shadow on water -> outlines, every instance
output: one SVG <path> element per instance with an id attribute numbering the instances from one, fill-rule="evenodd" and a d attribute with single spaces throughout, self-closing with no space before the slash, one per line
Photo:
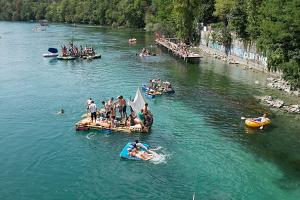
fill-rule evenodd
<path id="1" fill-rule="evenodd" d="M 279 116 L 268 108 L 260 105 L 253 95 L 260 92 L 239 80 L 238 83 L 230 78 L 230 72 L 224 67 L 221 73 L 216 73 L 205 65 L 212 65 L 214 64 L 202 62 L 199 66 L 182 63 L 175 63 L 168 80 L 172 82 L 174 86 L 180 85 L 180 91 L 176 93 L 177 101 L 182 101 L 196 113 L 202 113 L 205 117 L 206 122 L 218 128 L 224 137 L 228 137 L 235 141 L 240 143 L 255 155 L 258 159 L 262 159 L 276 164 L 285 175 L 276 181 L 280 188 L 285 189 L 297 189 L 300 179 L 300 159 L 296 149 L 300 149 L 299 136 L 295 131 L 291 131 L 287 128 L 292 124 L 297 122 Z M 262 130 L 258 130 L 246 128 L 240 118 L 243 116 L 250 117 L 260 116 L 263 113 L 268 113 L 270 118 L 273 120 L 273 125 Z M 198 103 L 195 104 L 196 99 Z"/>

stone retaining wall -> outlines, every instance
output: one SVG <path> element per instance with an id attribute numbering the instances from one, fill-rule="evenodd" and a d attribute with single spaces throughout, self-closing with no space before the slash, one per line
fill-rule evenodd
<path id="1" fill-rule="evenodd" d="M 256 44 L 253 44 L 246 48 L 242 41 L 238 39 L 233 39 L 230 49 L 226 49 L 224 46 L 212 41 L 212 39 L 211 35 L 213 31 L 201 31 L 200 49 L 204 50 L 207 53 L 211 54 L 212 53 L 220 54 L 220 56 L 223 56 L 231 62 L 241 64 L 252 67 L 260 71 L 269 72 L 267 66 L 267 58 L 257 52 L 255 45 Z"/>
<path id="2" fill-rule="evenodd" d="M 300 96 L 300 89 L 293 90 L 289 84 L 281 78 L 283 73 L 279 72 L 273 72 L 268 70 L 267 63 L 267 58 L 256 52 L 255 44 L 252 44 L 249 48 L 245 48 L 243 44 L 240 40 L 236 39 L 233 40 L 231 47 L 229 50 L 222 45 L 212 42 L 211 35 L 212 31 L 208 31 L 205 28 L 205 31 L 201 31 L 201 38 L 199 47 L 202 52 L 214 57 L 222 60 L 230 64 L 240 64 L 252 69 L 252 68 L 256 70 L 261 71 L 272 76 L 272 78 L 268 78 L 268 82 L 267 86 L 276 89 L 281 90 L 293 95 Z"/>

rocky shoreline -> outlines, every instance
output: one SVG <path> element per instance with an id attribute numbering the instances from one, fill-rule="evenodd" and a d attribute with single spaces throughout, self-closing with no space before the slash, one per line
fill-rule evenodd
<path id="1" fill-rule="evenodd" d="M 300 105 L 294 104 L 296 105 L 288 105 L 282 100 L 273 98 L 272 96 L 264 96 L 260 97 L 255 97 L 258 99 L 262 102 L 266 104 L 270 107 L 281 109 L 289 113 L 300 114 Z"/>
<path id="2" fill-rule="evenodd" d="M 272 77 L 267 78 L 267 80 L 266 87 L 267 87 L 278 90 L 283 91 L 293 96 L 296 96 L 296 98 L 300 97 L 300 89 L 293 89 L 291 85 L 286 81 L 281 78 L 274 78 L 274 77 L 278 77 L 282 76 L 278 73 L 271 72 L 266 69 L 259 68 L 256 66 L 252 66 L 252 64 L 247 62 L 245 62 L 239 58 L 236 58 L 232 56 L 226 56 L 225 53 L 206 47 L 204 47 L 200 46 L 199 50 L 203 53 L 215 58 L 221 60 L 230 64 L 240 64 L 244 66 L 244 69 L 251 69 L 253 68 L 260 71 L 263 71 L 273 77 Z M 277 99 L 271 96 L 258 96 L 260 97 L 255 97 L 262 103 L 270 107 L 282 110 L 288 113 L 299 114 L 300 114 L 300 105 L 296 104 L 288 104 L 282 100 L 281 99 Z M 259 82 L 255 80 L 255 84 L 259 84 Z"/>
<path id="3" fill-rule="evenodd" d="M 226 54 L 225 53 L 217 52 L 217 50 L 209 49 L 208 47 L 204 48 L 202 46 L 198 49 L 202 52 L 211 56 L 215 58 L 223 61 L 228 63 L 229 64 L 242 64 L 236 60 L 232 58 L 234 56 L 226 56 Z"/>
<path id="4" fill-rule="evenodd" d="M 268 87 L 276 89 L 287 92 L 287 93 L 295 95 L 298 97 L 300 97 L 300 90 L 298 89 L 294 90 L 288 82 L 280 78 L 281 79 L 277 79 L 275 78 L 270 77 L 268 78 L 267 79 L 267 83 L 268 81 L 267 85 Z"/>

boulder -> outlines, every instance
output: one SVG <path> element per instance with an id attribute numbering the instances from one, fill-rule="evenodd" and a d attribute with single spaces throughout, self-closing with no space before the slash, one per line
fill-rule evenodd
<path id="1" fill-rule="evenodd" d="M 278 100 L 274 100 L 271 104 L 271 106 L 278 108 L 280 108 L 284 106 L 284 102 L 282 100 L 276 99 Z"/>
<path id="2" fill-rule="evenodd" d="M 300 114 L 300 105 L 285 105 L 284 101 L 279 99 L 275 99 L 271 96 L 260 96 L 262 97 L 257 96 L 256 98 L 268 104 L 268 106 L 273 107 L 284 110 L 290 113 L 295 113 Z"/>
<path id="3" fill-rule="evenodd" d="M 292 105 L 289 107 L 289 111 L 293 113 L 300 113 L 300 106 L 298 105 Z"/>
<path id="4" fill-rule="evenodd" d="M 262 99 L 262 100 L 267 101 L 272 101 L 273 100 L 272 96 L 264 96 Z"/>
<path id="5" fill-rule="evenodd" d="M 298 90 L 296 91 L 291 92 L 298 97 L 300 97 L 300 91 Z"/>

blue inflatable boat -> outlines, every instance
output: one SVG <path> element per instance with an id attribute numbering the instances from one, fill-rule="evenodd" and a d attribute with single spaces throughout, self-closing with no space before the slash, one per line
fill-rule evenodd
<path id="1" fill-rule="evenodd" d="M 148 99 L 152 99 L 155 98 L 156 95 L 154 94 L 150 94 L 144 93 L 144 96 L 148 98 Z"/>
<path id="2" fill-rule="evenodd" d="M 142 90 L 145 91 L 144 96 L 150 99 L 151 99 L 155 98 L 155 94 L 151 94 L 147 93 L 149 89 L 149 88 L 146 84 L 142 84 Z"/>
<path id="3" fill-rule="evenodd" d="M 142 84 L 142 90 L 144 91 L 148 91 L 149 89 L 149 88 L 146 84 Z"/>
<path id="4" fill-rule="evenodd" d="M 139 157 L 130 156 L 128 150 L 129 149 L 133 148 L 133 144 L 135 143 L 130 142 L 129 143 L 125 145 L 125 146 L 122 150 L 120 154 L 120 157 L 126 159 L 135 160 L 139 161 L 143 159 L 137 158 Z M 143 144 L 144 146 L 148 148 L 150 146 L 147 144 Z M 144 149 L 138 149 L 141 151 L 147 151 Z"/>
<path id="5" fill-rule="evenodd" d="M 161 93 L 164 94 L 162 93 L 169 94 L 174 94 L 175 92 L 175 91 L 172 87 L 172 89 L 167 91 L 167 90 L 162 91 Z M 146 92 L 149 91 L 149 87 L 145 84 L 142 84 L 141 89 L 142 87 L 142 90 Z M 147 98 L 151 98 L 151 94 L 147 94 L 150 96 Z M 153 95 L 155 95 L 154 93 Z"/>

